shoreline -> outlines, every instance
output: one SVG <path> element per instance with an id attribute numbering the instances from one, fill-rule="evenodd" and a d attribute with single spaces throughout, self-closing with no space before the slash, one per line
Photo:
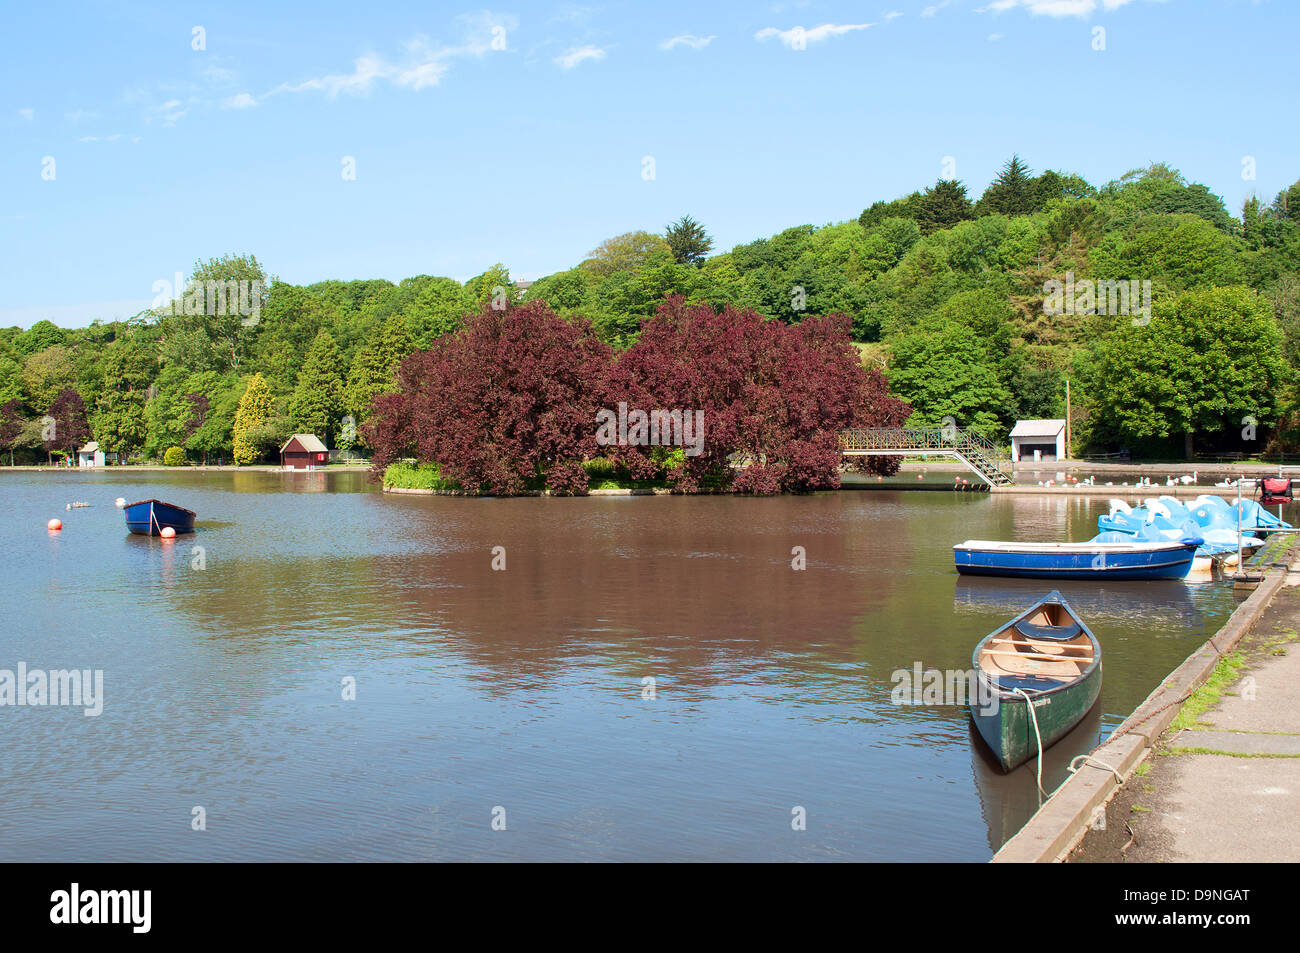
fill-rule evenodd
<path id="1" fill-rule="evenodd" d="M 1282 553 L 1247 568 L 1263 571 L 1264 580 L 1239 604 L 1223 625 L 1173 670 L 1100 746 L 1094 747 L 1076 773 L 1070 775 L 1019 831 L 1004 843 L 989 863 L 1049 863 L 1065 861 L 1090 830 L 1095 818 L 1151 755 L 1164 732 L 1172 724 L 1193 692 L 1208 680 L 1221 660 L 1232 652 L 1266 612 L 1291 575 L 1300 571 L 1294 564 L 1300 552 L 1300 543 L 1292 542 Z"/>
<path id="2" fill-rule="evenodd" d="M 864 477 L 845 481 L 836 490 L 819 490 L 813 492 L 870 491 L 946 492 L 1036 495 L 1087 498 L 1117 498 L 1139 502 L 1148 497 L 1166 495 L 1178 498 L 1194 498 L 1203 494 L 1234 496 L 1236 488 L 1210 484 L 1094 485 L 1065 484 L 1049 486 L 1026 484 L 992 486 L 979 482 L 971 482 L 958 487 L 945 483 L 931 482 L 921 485 L 896 481 L 877 483 Z M 184 473 L 264 473 L 295 474 L 368 473 L 370 467 L 361 465 L 337 465 L 311 470 L 294 470 L 275 465 L 170 467 L 146 465 L 128 467 L 78 468 L 58 468 L 31 466 L 0 467 L 0 473 L 101 474 L 123 477 L 127 474 Z M 674 495 L 670 488 L 606 488 L 587 491 L 586 496 L 663 496 Z M 403 495 L 473 496 L 462 491 L 440 490 L 412 487 L 381 486 L 382 492 Z M 905 464 L 900 471 L 920 472 L 934 468 L 918 464 Z M 1254 499 L 1255 487 L 1243 487 L 1243 498 Z M 515 495 L 536 497 L 550 495 L 542 491 L 529 491 Z M 964 468 L 943 468 L 945 472 L 962 472 Z M 701 493 L 680 495 L 717 495 L 715 491 Z"/>
<path id="3" fill-rule="evenodd" d="M 368 464 L 332 464 L 310 470 L 286 468 L 280 465 L 262 464 L 237 466 L 233 465 L 191 465 L 171 467 L 159 464 L 139 464 L 96 467 L 58 467 L 34 465 L 0 466 L 0 473 L 10 472 L 74 474 L 85 473 L 147 473 L 160 472 L 173 473 L 196 472 L 265 472 L 298 473 L 347 472 L 362 471 L 370 469 Z"/>

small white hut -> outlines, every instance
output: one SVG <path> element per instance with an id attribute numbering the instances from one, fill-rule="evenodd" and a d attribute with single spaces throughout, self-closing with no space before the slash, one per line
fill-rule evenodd
<path id="1" fill-rule="evenodd" d="M 1035 462 L 1048 461 L 1053 462 L 1066 459 L 1067 455 L 1065 444 L 1065 419 L 1048 419 L 1044 420 L 1018 420 L 1010 433 L 1013 462 L 1031 461 Z"/>
<path id="2" fill-rule="evenodd" d="M 103 467 L 108 462 L 116 462 L 116 454 L 103 451 L 97 442 L 91 441 L 77 451 L 77 461 L 79 467 Z"/>

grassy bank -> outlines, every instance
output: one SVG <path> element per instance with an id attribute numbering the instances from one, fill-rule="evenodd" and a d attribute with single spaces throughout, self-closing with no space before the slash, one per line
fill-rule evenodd
<path id="1" fill-rule="evenodd" d="M 389 465 L 383 476 L 383 486 L 388 489 L 422 490 L 460 493 L 465 491 L 461 485 L 442 476 L 438 464 L 425 464 L 408 461 L 402 461 Z M 631 489 L 658 489 L 668 486 L 665 479 L 634 479 L 624 470 L 603 459 L 593 459 L 582 464 L 589 474 L 588 490 Z M 540 478 L 526 483 L 526 490 L 535 493 L 544 490 L 544 483 Z"/>
<path id="2" fill-rule="evenodd" d="M 421 464 L 405 461 L 392 463 L 385 471 L 383 477 L 384 488 L 411 489 L 451 492 L 463 492 L 462 487 L 457 483 L 442 477 L 437 464 Z"/>

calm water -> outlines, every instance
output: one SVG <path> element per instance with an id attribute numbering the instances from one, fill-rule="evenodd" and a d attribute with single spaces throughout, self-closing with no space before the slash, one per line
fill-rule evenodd
<path id="1" fill-rule="evenodd" d="M 381 495 L 359 474 L 133 474 L 111 469 L 98 473 L 0 474 L 0 667 L 103 669 L 105 702 L 99 718 L 72 708 L 0 707 L 0 860 L 408 859 L 413 860 L 985 860 L 1037 807 L 1032 766 L 1002 777 L 985 759 L 960 708 L 900 708 L 890 703 L 891 671 L 912 666 L 967 669 L 974 642 L 1051 586 L 958 581 L 949 547 L 964 538 L 1089 538 L 1104 500 L 859 490 L 800 498 L 645 498 L 478 500 Z M 1104 591 L 1066 589 L 1105 646 L 1105 679 L 1099 709 L 1046 757 L 1045 785 L 1059 784 L 1069 757 L 1089 749 L 1226 617 L 1235 603 L 1227 586 L 1119 583 Z M 128 536 L 114 497 L 169 499 L 199 512 L 199 533 L 171 543 Z M 791 570 L 792 546 L 807 549 L 807 571 Z M 191 830 L 193 807 L 206 810 L 207 831 Z M 807 830 L 791 830 L 794 807 L 807 810 Z M 505 547 L 506 571 L 491 570 L 495 546 Z M 343 679 L 356 679 L 356 700 L 343 700 Z M 496 807 L 505 808 L 506 831 L 491 829 Z M 52 516 L 65 520 L 61 535 L 44 530 Z M 643 698 L 644 677 L 655 678 L 655 697 Z"/>

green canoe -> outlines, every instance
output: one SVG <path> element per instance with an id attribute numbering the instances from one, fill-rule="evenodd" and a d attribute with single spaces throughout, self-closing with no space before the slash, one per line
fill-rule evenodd
<path id="1" fill-rule="evenodd" d="M 972 663 L 977 676 L 978 695 L 969 702 L 974 725 L 1006 772 L 1038 755 L 1040 746 L 1045 749 L 1060 739 L 1086 715 L 1098 698 L 1102 679 L 1101 648 L 1095 636 L 1068 605 L 1055 589 L 1033 606 L 983 639 L 973 651 Z M 1032 699 L 1033 718 L 1028 709 Z"/>

